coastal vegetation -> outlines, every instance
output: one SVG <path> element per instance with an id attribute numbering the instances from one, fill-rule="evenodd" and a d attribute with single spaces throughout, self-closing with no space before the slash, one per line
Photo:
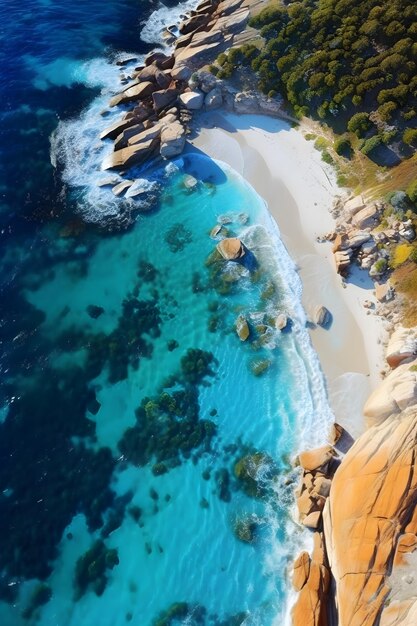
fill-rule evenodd
<path id="1" fill-rule="evenodd" d="M 292 108 L 297 117 L 307 116 L 324 121 L 340 136 L 335 147 L 337 153 L 349 155 L 351 141 L 356 138 L 357 149 L 378 162 L 393 164 L 412 154 L 417 144 L 417 110 L 416 106 L 417 86 L 417 7 L 404 0 L 396 0 L 383 4 L 376 0 L 365 0 L 359 3 L 352 0 L 304 0 L 288 4 L 274 1 L 248 22 L 259 31 L 265 42 L 261 49 L 254 43 L 249 43 L 218 56 L 218 78 L 229 78 L 236 70 L 249 68 L 257 73 L 259 89 L 271 96 L 282 95 Z"/>

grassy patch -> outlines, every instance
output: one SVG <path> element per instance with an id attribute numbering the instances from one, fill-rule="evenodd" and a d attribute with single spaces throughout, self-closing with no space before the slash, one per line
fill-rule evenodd
<path id="1" fill-rule="evenodd" d="M 407 327 L 417 325 L 417 308 L 416 304 L 417 300 L 417 267 L 415 263 L 410 262 L 406 262 L 393 272 L 391 279 L 394 287 L 397 292 L 403 296 L 401 306 L 403 310 L 403 324 Z"/>
<path id="2" fill-rule="evenodd" d="M 390 262 L 390 266 L 395 269 L 404 264 L 409 258 L 410 254 L 414 247 L 407 243 L 401 243 L 396 246 L 393 251 Z"/>

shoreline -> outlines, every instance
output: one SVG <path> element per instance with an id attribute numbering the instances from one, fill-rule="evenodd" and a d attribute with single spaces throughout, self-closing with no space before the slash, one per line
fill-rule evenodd
<path id="1" fill-rule="evenodd" d="M 318 327 L 310 329 L 311 342 L 318 356 L 325 381 L 329 403 L 337 421 L 356 439 L 365 429 L 362 408 L 367 398 L 380 381 L 380 371 L 383 365 L 382 343 L 385 332 L 382 319 L 362 306 L 366 299 L 376 304 L 373 282 L 365 272 L 355 268 L 345 284 L 335 270 L 330 242 L 318 243 L 315 238 L 335 229 L 335 222 L 330 213 L 335 199 L 343 194 L 343 190 L 337 187 L 331 167 L 323 163 L 319 152 L 303 136 L 300 130 L 293 129 L 284 121 L 259 115 L 237 115 L 218 110 L 210 113 L 202 113 L 193 120 L 191 146 L 213 158 L 226 162 L 243 176 L 266 202 L 270 213 L 278 225 L 282 240 L 298 269 L 303 288 L 302 304 L 308 318 L 316 306 L 325 305 L 332 314 L 332 323 L 328 329 Z M 354 399 L 351 391 L 354 384 Z"/>

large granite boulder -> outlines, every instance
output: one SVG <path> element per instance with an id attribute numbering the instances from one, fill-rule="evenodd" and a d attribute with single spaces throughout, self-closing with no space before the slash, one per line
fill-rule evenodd
<path id="1" fill-rule="evenodd" d="M 377 225 L 378 221 L 379 213 L 377 206 L 374 204 L 372 204 L 360 210 L 353 216 L 352 220 L 352 224 L 359 229 L 372 228 Z"/>
<path id="2" fill-rule="evenodd" d="M 185 130 L 181 123 L 177 120 L 172 123 L 167 125 L 162 129 L 161 136 L 160 153 L 163 158 L 170 158 L 176 156 L 182 153 L 185 145 Z"/>
<path id="3" fill-rule="evenodd" d="M 386 377 L 376 390 L 375 389 L 366 402 L 363 410 L 367 425 L 372 426 L 379 424 L 386 420 L 389 416 L 397 414 L 406 409 L 417 405 L 417 360 L 410 363 L 404 363 L 400 365 Z"/>
<path id="4" fill-rule="evenodd" d="M 386 351 L 386 359 L 391 368 L 397 368 L 402 362 L 414 360 L 417 355 L 417 341 L 414 329 L 406 328 L 399 326 L 394 331 L 390 337 Z"/>
<path id="5" fill-rule="evenodd" d="M 243 243 L 237 238 L 226 238 L 217 243 L 217 250 L 225 260 L 236 260 L 244 256 L 245 250 Z"/>
<path id="6" fill-rule="evenodd" d="M 223 103 L 223 98 L 222 93 L 220 87 L 216 87 L 208 92 L 204 100 L 204 105 L 206 110 L 213 110 L 221 107 Z"/>
<path id="7" fill-rule="evenodd" d="M 335 585 L 339 626 L 415 626 L 417 615 L 417 600 L 415 590 L 415 571 L 408 563 L 409 556 L 417 548 L 417 457 L 415 449 L 417 438 L 417 413 L 413 408 L 390 418 L 364 432 L 347 453 L 333 479 L 330 495 L 324 510 L 324 520 L 327 552 Z"/>
<path id="8" fill-rule="evenodd" d="M 180 81 L 187 81 L 191 77 L 192 71 L 185 63 L 179 63 L 177 64 L 176 64 L 171 72 L 171 77 L 172 75 L 173 80 Z"/>
<path id="9" fill-rule="evenodd" d="M 199 91 L 189 91 L 191 92 L 186 92 L 180 95 L 179 99 L 182 105 L 189 110 L 198 110 L 202 108 L 204 100 L 204 94 Z"/>
<path id="10" fill-rule="evenodd" d="M 145 82 L 140 82 L 128 88 L 121 93 L 113 97 L 110 101 L 110 106 L 114 106 L 131 102 L 136 100 L 140 100 L 144 99 L 152 94 L 156 89 L 156 87 L 154 83 L 150 81 L 143 81 Z"/>
<path id="11" fill-rule="evenodd" d="M 165 90 L 155 91 L 153 92 L 152 97 L 154 110 L 158 113 L 171 106 L 175 103 L 178 97 L 179 92 L 176 88 L 172 87 Z"/>
<path id="12" fill-rule="evenodd" d="M 106 138 L 115 139 L 122 132 L 126 129 L 139 123 L 145 119 L 150 115 L 150 111 L 147 110 L 147 117 L 138 115 L 129 117 L 125 116 L 113 123 L 103 131 L 102 131 L 100 135 L 100 139 L 108 139 Z M 143 119 L 140 118 L 143 117 Z"/>
<path id="13" fill-rule="evenodd" d="M 154 156 L 155 152 L 159 145 L 159 136 L 152 139 L 132 145 L 112 153 L 103 160 L 101 170 L 115 169 L 121 169 L 142 163 Z"/>

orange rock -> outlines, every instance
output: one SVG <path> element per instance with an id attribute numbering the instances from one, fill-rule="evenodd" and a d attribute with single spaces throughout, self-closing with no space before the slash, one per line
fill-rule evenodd
<path id="1" fill-rule="evenodd" d="M 417 608 L 412 597 L 408 601 L 405 609 L 402 601 L 392 608 L 385 604 L 392 585 L 406 573 L 406 560 L 403 556 L 417 547 L 417 515 L 415 506 L 417 490 L 417 456 L 415 452 L 417 437 L 417 410 L 409 409 L 403 413 L 392 416 L 363 433 L 347 453 L 333 479 L 331 490 L 324 512 L 324 522 L 328 557 L 336 585 L 336 596 L 339 626 L 413 626 L 417 623 L 409 616 L 417 616 Z"/>
<path id="2" fill-rule="evenodd" d="M 235 260 L 245 255 L 244 247 L 241 241 L 237 238 L 225 238 L 217 244 L 217 248 L 220 253 L 224 259 L 229 260 Z"/>
<path id="3" fill-rule="evenodd" d="M 325 468 L 335 455 L 334 449 L 329 445 L 316 449 L 302 452 L 299 456 L 299 462 L 301 467 L 306 471 L 314 471 Z"/>
<path id="4" fill-rule="evenodd" d="M 318 529 L 321 525 L 322 518 L 322 514 L 321 511 L 314 511 L 310 513 L 303 519 L 303 525 L 311 529 Z"/>
<path id="5" fill-rule="evenodd" d="M 294 563 L 293 577 L 292 579 L 293 585 L 296 591 L 300 591 L 307 581 L 309 576 L 311 559 L 309 555 L 306 551 L 302 551 L 297 558 Z"/>

